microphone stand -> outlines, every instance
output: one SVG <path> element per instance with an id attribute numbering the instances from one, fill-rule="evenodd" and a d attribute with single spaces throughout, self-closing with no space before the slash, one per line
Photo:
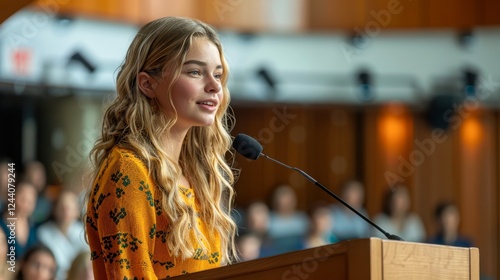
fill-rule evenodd
<path id="1" fill-rule="evenodd" d="M 385 235 L 388 239 L 393 240 L 397 240 L 404 241 L 404 239 L 396 235 L 388 233 L 376 224 L 362 214 L 334 193 L 320 183 L 308 174 L 300 169 L 299 168 L 290 166 L 277 160 L 262 153 L 259 155 L 265 158 L 297 172 L 307 179 L 309 181 L 320 188 L 341 203 L 352 211 L 371 225 Z"/>

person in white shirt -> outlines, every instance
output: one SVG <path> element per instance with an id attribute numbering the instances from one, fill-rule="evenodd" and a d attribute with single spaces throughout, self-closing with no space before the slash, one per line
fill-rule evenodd
<path id="1" fill-rule="evenodd" d="M 85 240 L 83 226 L 79 219 L 79 203 L 77 195 L 69 191 L 63 191 L 56 202 L 53 213 L 53 218 L 41 225 L 38 229 L 38 239 L 53 252 L 58 266 L 57 275 L 57 279 L 65 279 L 67 271 L 71 265 L 74 258 L 82 251 L 88 251 L 90 250 Z"/>
<path id="2" fill-rule="evenodd" d="M 340 241 L 359 238 L 366 238 L 371 236 L 371 228 L 368 223 L 348 208 L 339 203 L 335 203 L 331 208 L 332 226 L 331 231 Z M 342 199 L 366 217 L 368 217 L 367 211 L 363 207 L 365 198 L 364 185 L 360 182 L 355 180 L 351 180 L 343 183 L 341 190 L 341 195 Z"/>
<path id="3" fill-rule="evenodd" d="M 402 185 L 397 185 L 387 191 L 384 201 L 384 211 L 375 217 L 374 222 L 390 234 L 394 234 L 402 238 L 406 241 L 417 242 L 423 242 L 426 238 L 426 232 L 424 226 L 420 217 L 410 209 L 410 194 L 406 186 Z M 374 235 L 381 238 L 386 238 L 379 231 L 373 231 Z"/>

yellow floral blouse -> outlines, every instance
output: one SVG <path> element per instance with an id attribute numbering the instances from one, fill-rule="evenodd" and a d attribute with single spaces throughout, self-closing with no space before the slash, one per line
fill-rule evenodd
<path id="1" fill-rule="evenodd" d="M 221 266 L 220 241 L 218 234 L 208 234 L 208 230 L 198 217 L 200 231 L 206 236 L 215 236 L 215 240 L 203 241 L 209 250 L 208 255 L 200 249 L 196 250 L 192 258 L 181 259 L 171 256 L 167 248 L 166 239 L 169 234 L 168 227 L 169 222 L 160 205 L 160 198 L 161 194 L 151 179 L 143 162 L 132 152 L 123 148 L 115 147 L 101 167 L 92 189 L 87 207 L 86 227 L 88 236 L 95 279 L 117 279 L 121 280 L 134 279 L 161 279 Z M 193 189 L 179 186 L 186 203 L 192 207 L 197 212 L 197 202 Z M 194 231 L 187 234 L 193 241 L 196 237 Z"/>

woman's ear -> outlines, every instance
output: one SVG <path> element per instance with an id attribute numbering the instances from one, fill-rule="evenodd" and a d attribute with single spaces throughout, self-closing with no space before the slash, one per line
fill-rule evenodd
<path id="1" fill-rule="evenodd" d="M 137 76 L 137 81 L 139 88 L 144 95 L 150 98 L 155 98 L 156 94 L 154 90 L 156 86 L 156 80 L 148 74 L 145 72 L 140 72 Z"/>

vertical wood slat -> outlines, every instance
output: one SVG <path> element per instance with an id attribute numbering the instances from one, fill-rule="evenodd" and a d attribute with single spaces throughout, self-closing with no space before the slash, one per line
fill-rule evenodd
<path id="1" fill-rule="evenodd" d="M 415 0 L 407 1 L 403 0 L 399 1 L 391 0 L 374 0 L 376 1 L 371 1 L 368 7 L 368 17 L 363 27 L 365 30 L 375 30 L 377 26 L 384 28 L 421 28 L 423 27 L 426 11 L 425 0 Z"/>
<path id="2" fill-rule="evenodd" d="M 355 113 L 351 108 L 334 107 L 322 107 L 315 109 L 311 108 L 306 112 L 311 115 L 308 122 L 308 130 L 313 129 L 308 140 L 306 148 L 307 166 L 316 168 L 308 168 L 307 172 L 332 191 L 339 194 L 341 184 L 346 180 L 355 178 L 356 167 L 355 130 Z M 329 197 L 320 189 L 308 192 L 310 201 L 324 201 L 330 203 L 337 202 L 332 198 Z M 309 188 L 317 188 L 311 185 Z"/>
<path id="3" fill-rule="evenodd" d="M 367 196 L 366 207 L 370 215 L 373 216 L 380 212 L 382 208 L 383 196 L 390 186 L 398 182 L 407 186 L 413 195 L 413 189 L 414 171 L 416 167 L 412 163 L 411 157 L 413 136 L 413 120 L 406 108 L 396 104 L 381 108 L 377 107 L 366 109 L 364 119 L 364 138 L 365 154 L 363 155 L 365 159 L 364 166 L 359 166 L 365 170 L 365 179 L 367 187 Z M 415 198 L 412 194 L 412 202 Z M 391 131 L 391 129 L 396 129 L 396 131 Z"/>
<path id="4" fill-rule="evenodd" d="M 496 0 L 479 0 L 478 2 L 477 0 L 478 6 L 478 20 L 477 25 L 486 26 L 498 26 L 500 23 L 500 17 L 498 16 L 498 12 L 500 9 L 500 2 Z"/>
<path id="5" fill-rule="evenodd" d="M 496 184 L 495 188 L 497 193 L 496 198 L 497 198 L 496 211 L 496 217 L 497 215 L 496 224 L 496 239 L 495 237 L 496 243 L 496 254 L 494 254 L 494 260 L 492 261 L 500 262 L 500 221 L 498 221 L 498 217 L 500 217 L 500 186 L 499 188 L 500 182 L 500 148 L 497 146 L 496 169 Z M 496 121 L 496 139 L 495 143 L 499 144 L 500 140 L 500 113 L 495 111 Z M 496 279 L 500 278 L 500 268 L 498 265 L 493 267 L 491 275 L 496 275 Z M 492 256 L 487 256 L 490 257 Z"/>
<path id="6" fill-rule="evenodd" d="M 351 29 L 355 27 L 362 27 L 365 25 L 367 18 L 367 5 L 365 0 L 359 1 L 342 0 L 338 1 L 322 0 L 311 0 L 309 5 L 310 13 L 310 18 L 309 29 L 314 30 L 326 30 L 346 28 Z"/>
<path id="7" fill-rule="evenodd" d="M 37 2 L 36 0 L 20 0 L 16 1 L 3 1 L 2 5 L 2 9 L 0 9 L 0 23 L 1 23 L 19 10 L 27 6 L 32 3 Z"/>
<path id="8" fill-rule="evenodd" d="M 429 236 L 437 233 L 436 223 L 434 215 L 434 208 L 440 201 L 453 201 L 458 202 L 457 185 L 458 180 L 455 175 L 456 168 L 454 166 L 457 159 L 455 146 L 456 142 L 455 132 L 452 130 L 444 130 L 440 128 L 431 128 L 422 117 L 417 117 L 415 121 L 415 139 L 425 146 L 424 148 L 413 147 L 416 149 L 421 150 L 426 149 L 426 157 L 423 163 L 416 169 L 415 176 L 415 209 L 422 217 Z"/>
<path id="9" fill-rule="evenodd" d="M 497 161 L 495 155 L 498 148 L 495 133 L 496 120 L 494 114 L 487 110 L 469 112 L 468 116 L 464 118 L 459 129 L 460 145 L 459 153 L 461 157 L 459 161 L 459 168 L 456 172 L 459 176 L 459 189 L 461 217 L 461 231 L 467 236 L 471 237 L 479 248 L 484 256 L 491 256 L 498 255 L 497 247 L 498 239 L 498 217 L 491 209 L 498 208 L 496 167 Z M 483 258 L 481 265 L 483 270 L 489 272 L 495 270 L 498 263 L 498 258 Z M 471 138 L 474 134 L 476 138 Z"/>
<path id="10" fill-rule="evenodd" d="M 460 28 L 469 28 L 473 27 L 478 23 L 479 9 L 479 1 L 461 0 L 445 0 L 437 1 L 427 0 L 425 9 L 426 13 L 425 21 L 424 25 L 428 27 L 437 28 L 449 27 Z"/>

